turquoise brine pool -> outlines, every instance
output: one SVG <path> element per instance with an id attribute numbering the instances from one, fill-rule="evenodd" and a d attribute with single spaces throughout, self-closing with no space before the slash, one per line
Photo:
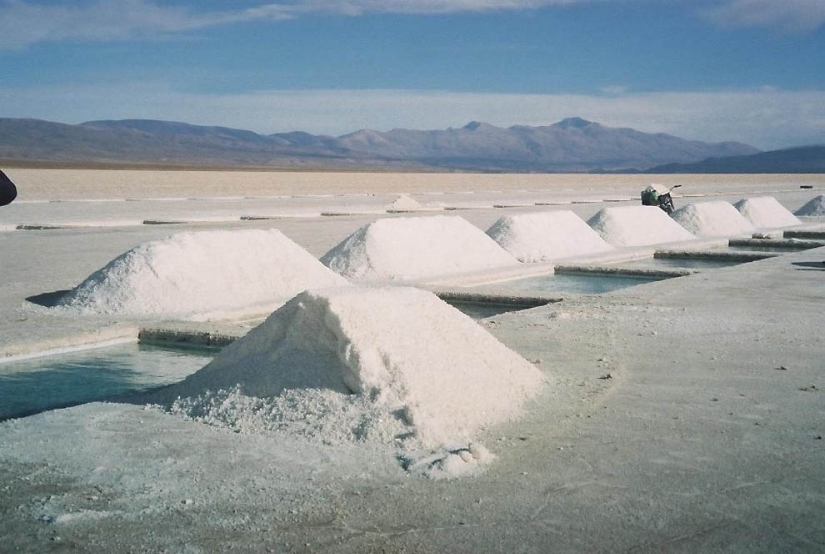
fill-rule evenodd
<path id="1" fill-rule="evenodd" d="M 537 276 L 480 286 L 470 288 L 472 292 L 479 293 L 545 296 L 561 294 L 599 294 L 661 280 L 663 277 L 636 276 L 632 275 L 557 273 L 556 274 Z"/>
<path id="2" fill-rule="evenodd" d="M 29 360 L 0 364 L 0 420 L 29 415 L 53 409 L 109 399 L 119 396 L 177 382 L 206 365 L 214 356 L 216 352 L 204 350 L 170 350 L 133 343 L 67 354 L 43 357 Z"/>

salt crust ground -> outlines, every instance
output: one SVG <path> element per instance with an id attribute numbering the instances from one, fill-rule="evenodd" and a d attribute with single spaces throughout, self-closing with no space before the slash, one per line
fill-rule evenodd
<path id="1" fill-rule="evenodd" d="M 808 202 L 803 206 L 793 213 L 798 216 L 825 216 L 825 195 L 819 195 Z"/>
<path id="2" fill-rule="evenodd" d="M 683 227 L 694 235 L 701 237 L 728 237 L 752 233 L 757 229 L 731 204 L 724 201 L 710 201 L 712 202 L 691 203 L 673 212 L 672 218 Z"/>
<path id="3" fill-rule="evenodd" d="M 325 450 L 287 434 L 232 434 L 137 407 L 95 404 L 2 424 L 3 529 L 9 549 L 41 550 L 63 546 L 90 551 L 170 550 L 208 551 L 232 544 L 251 550 L 408 551 L 431 552 L 457 548 L 543 551 L 549 541 L 566 551 L 620 550 L 657 551 L 667 549 L 743 551 L 810 551 L 822 547 L 823 521 L 822 457 L 815 447 L 821 411 L 813 384 L 822 343 L 815 330 L 820 307 L 807 301 L 822 287 L 813 264 L 823 256 L 817 251 L 742 267 L 721 270 L 712 281 L 706 276 L 651 285 L 619 295 L 577 300 L 484 323 L 518 351 L 563 369 L 560 386 L 526 419 L 499 431 L 501 463 L 479 479 L 436 488 L 400 479 L 386 450 L 340 444 Z"/>
<path id="4" fill-rule="evenodd" d="M 41 551 L 67 549 L 89 552 L 171 551 L 204 552 L 225 550 L 303 552 L 546 552 L 548 543 L 561 551 L 808 552 L 821 550 L 825 505 L 820 382 L 822 342 L 817 326 L 822 272 L 794 264 L 823 259 L 822 249 L 701 275 L 647 285 L 619 294 L 577 299 L 484 322 L 504 343 L 549 367 L 559 379 L 519 421 L 497 427 L 480 437 L 500 458 L 477 478 L 449 481 L 410 479 L 387 449 L 370 443 L 325 445 L 285 433 L 235 433 L 137 406 L 93 404 L 0 424 L 0 473 L 4 496 L 0 526 L 8 550 Z"/>
<path id="5" fill-rule="evenodd" d="M 86 314 L 159 315 L 183 317 L 210 315 L 219 316 L 222 311 L 236 311 L 246 307 L 281 303 L 308 287 L 338 286 L 347 284 L 346 280 L 332 272 L 302 248 L 275 229 L 270 230 L 212 231 L 177 234 L 167 238 L 142 244 L 116 258 L 82 282 L 59 302 L 58 307 Z"/>
<path id="6" fill-rule="evenodd" d="M 775 197 L 763 196 L 742 199 L 734 204 L 737 210 L 757 228 L 775 228 L 793 226 L 801 223 L 794 215 L 777 201 Z"/>
<path id="7" fill-rule="evenodd" d="M 610 251 L 614 249 L 579 217 L 569 210 L 552 211 L 513 215 L 502 217 L 487 230 L 487 234 L 501 246 L 520 261 L 526 263 L 549 261 L 572 256 L 593 254 Z"/>
<path id="8" fill-rule="evenodd" d="M 459 216 L 432 216 L 428 217 L 407 217 L 380 219 L 362 227 L 323 256 L 320 261 L 336 272 L 351 280 L 358 281 L 380 281 L 387 280 L 404 281 L 455 273 L 460 273 L 500 267 L 516 266 L 520 263 L 479 229 Z"/>
<path id="9" fill-rule="evenodd" d="M 604 208 L 591 218 L 588 223 L 604 240 L 614 246 L 621 247 L 644 246 L 691 240 L 694 236 L 674 221 L 658 207 L 646 206 L 623 206 L 619 207 Z"/>
<path id="10" fill-rule="evenodd" d="M 427 447 L 465 443 L 481 428 L 519 416 L 523 403 L 539 392 L 545 379 L 535 367 L 500 343 L 474 321 L 429 292 L 411 288 L 348 287 L 302 292 L 242 339 L 225 348 L 214 361 L 179 384 L 165 390 L 157 397 L 193 399 L 176 402 L 175 409 L 208 421 L 220 421 L 236 428 L 251 422 L 250 413 L 260 414 L 259 423 L 284 421 L 283 411 L 265 402 L 239 399 L 243 396 L 270 400 L 286 393 L 287 400 L 276 401 L 296 405 L 320 425 L 335 431 L 330 435 L 319 434 L 323 440 L 376 440 L 394 445 L 409 437 Z M 366 409 L 340 410 L 343 406 L 357 404 Z M 232 398 L 233 410 L 226 410 L 227 398 Z"/>

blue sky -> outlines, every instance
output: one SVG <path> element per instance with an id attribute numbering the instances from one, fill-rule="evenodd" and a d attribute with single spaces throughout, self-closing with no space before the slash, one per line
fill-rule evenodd
<path id="1" fill-rule="evenodd" d="M 622 126 L 704 140 L 740 140 L 765 149 L 825 142 L 825 0 L 294 0 L 275 3 L 250 0 L 204 0 L 197 2 L 150 0 L 0 0 L 0 117 L 31 117 L 70 123 L 96 119 L 152 118 L 242 128 L 264 133 L 298 130 L 337 135 L 363 128 L 444 128 L 478 120 L 498 125 L 546 125 L 570 116 L 580 116 L 612 126 Z"/>

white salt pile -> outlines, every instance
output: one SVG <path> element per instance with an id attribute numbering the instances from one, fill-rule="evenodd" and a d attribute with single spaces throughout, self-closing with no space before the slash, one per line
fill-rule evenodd
<path id="1" fill-rule="evenodd" d="M 622 206 L 602 209 L 587 222 L 609 244 L 620 247 L 643 246 L 690 240 L 695 237 L 672 219 L 660 208 L 652 206 Z"/>
<path id="2" fill-rule="evenodd" d="M 468 440 L 480 428 L 519 416 L 524 402 L 539 392 L 545 380 L 540 371 L 499 342 L 474 321 L 426 291 L 403 287 L 347 287 L 302 292 L 244 337 L 223 350 L 214 361 L 179 384 L 162 392 L 164 400 L 180 396 L 173 409 L 195 418 L 243 430 L 245 425 L 253 430 L 295 428 L 291 422 L 300 422 L 299 433 L 332 442 L 344 439 L 381 441 L 398 445 L 406 438 L 426 447 Z M 437 464 L 423 463 L 431 470 L 435 465 L 443 471 L 460 460 L 458 467 L 477 464 L 489 457 L 481 447 L 466 447 L 444 452 Z M 411 459 L 404 463 L 412 468 L 424 462 Z"/>
<path id="3" fill-rule="evenodd" d="M 407 217 L 380 219 L 361 228 L 322 257 L 320 261 L 336 272 L 352 280 L 372 281 L 379 280 L 411 280 L 453 273 L 467 272 L 519 265 L 518 261 L 478 228 L 458 216 L 434 216 L 430 217 Z"/>
<path id="4" fill-rule="evenodd" d="M 720 237 L 751 234 L 755 231 L 755 227 L 730 203 L 723 201 L 711 201 L 707 202 L 689 204 L 673 212 L 671 217 L 683 227 L 695 235 L 702 237 Z"/>
<path id="5" fill-rule="evenodd" d="M 794 213 L 798 216 L 809 216 L 807 217 L 825 216 L 825 195 L 819 195 L 808 202 Z"/>
<path id="6" fill-rule="evenodd" d="M 793 226 L 801 223 L 794 215 L 777 201 L 774 197 L 765 196 L 763 197 L 745 198 L 734 204 L 737 210 L 757 228 L 771 228 Z"/>
<path id="7" fill-rule="evenodd" d="M 547 261 L 577 255 L 584 255 L 610 251 L 615 249 L 608 244 L 590 227 L 579 217 L 571 211 L 561 210 L 507 216 L 499 218 L 486 233 L 503 248 L 522 262 L 529 263 Z"/>
<path id="8" fill-rule="evenodd" d="M 161 314 L 186 317 L 194 314 L 232 312 L 246 307 L 281 303 L 309 287 L 341 286 L 348 282 L 324 266 L 315 258 L 280 232 L 272 230 L 215 231 L 183 233 L 143 244 L 121 255 L 93 274 L 60 301 L 59 306 L 85 313 L 137 315 Z"/>
<path id="9" fill-rule="evenodd" d="M 402 194 L 397 197 L 391 204 L 387 206 L 386 211 L 390 213 L 400 213 L 426 211 L 435 211 L 443 209 L 443 205 L 429 204 L 422 204 L 408 195 Z"/>

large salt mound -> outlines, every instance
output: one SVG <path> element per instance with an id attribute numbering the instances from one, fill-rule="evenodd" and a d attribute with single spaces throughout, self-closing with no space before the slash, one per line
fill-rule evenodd
<path id="1" fill-rule="evenodd" d="M 795 212 L 795 215 L 800 216 L 825 216 L 825 195 L 820 195 L 811 200 Z"/>
<path id="2" fill-rule="evenodd" d="M 689 204 L 673 212 L 672 218 L 690 232 L 701 237 L 721 237 L 754 233 L 755 227 L 731 204 L 724 201 L 712 201 L 708 202 Z"/>
<path id="3" fill-rule="evenodd" d="M 276 230 L 244 230 L 181 233 L 164 239 L 145 243 L 121 255 L 93 274 L 61 300 L 60 306 L 89 313 L 140 315 L 160 314 L 182 316 L 197 313 L 213 313 L 285 301 L 307 288 L 344 285 L 347 281 L 331 271 L 306 251 Z"/>
<path id="4" fill-rule="evenodd" d="M 592 254 L 614 250 L 602 238 L 579 217 L 571 211 L 563 210 L 504 216 L 493 224 L 487 232 L 497 243 L 520 261 L 527 263 L 547 261 L 577 255 Z"/>
<path id="5" fill-rule="evenodd" d="M 739 212 L 757 228 L 771 228 L 793 226 L 801 223 L 792 213 L 783 206 L 774 198 L 774 197 L 767 196 L 763 197 L 746 198 L 739 201 L 734 205 Z"/>
<path id="6" fill-rule="evenodd" d="M 517 416 L 524 401 L 538 392 L 545 377 L 531 364 L 501 344 L 482 327 L 429 292 L 405 287 L 345 287 L 302 292 L 241 339 L 224 349 L 214 361 L 179 384 L 162 392 L 166 401 L 175 396 L 209 399 L 207 391 L 234 390 L 247 397 L 263 398 L 295 394 L 295 390 L 320 389 L 360 398 L 370 404 L 386 407 L 390 419 L 402 420 L 425 445 L 467 438 L 479 428 Z M 361 427 L 377 424 L 365 415 Z M 309 405 L 307 411 L 318 412 Z M 327 414 L 328 419 L 339 415 Z"/>
<path id="7" fill-rule="evenodd" d="M 410 280 L 452 273 L 466 272 L 518 265 L 519 262 L 483 232 L 462 218 L 455 216 L 436 216 L 432 217 L 407 217 L 380 219 L 361 228 L 322 257 L 320 261 L 338 273 L 352 280 Z"/>
<path id="8" fill-rule="evenodd" d="M 618 247 L 644 246 L 690 240 L 695 237 L 672 219 L 658 207 L 650 206 L 622 206 L 602 209 L 587 222 L 608 243 Z"/>

